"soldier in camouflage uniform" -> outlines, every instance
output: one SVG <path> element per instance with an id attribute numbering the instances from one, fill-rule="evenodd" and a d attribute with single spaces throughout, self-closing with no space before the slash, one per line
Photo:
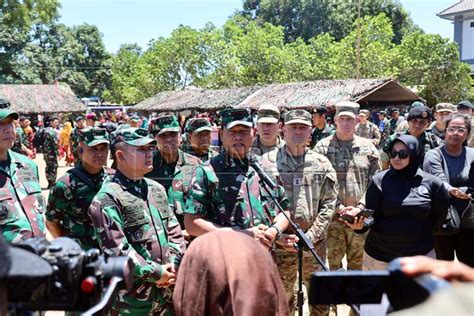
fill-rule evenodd
<path id="1" fill-rule="evenodd" d="M 446 118 L 457 110 L 456 106 L 450 103 L 438 103 L 435 107 L 435 119 L 427 129 L 427 131 L 432 133 L 437 136 L 440 140 L 444 141 L 444 135 L 446 126 L 445 121 Z"/>
<path id="2" fill-rule="evenodd" d="M 430 150 L 436 148 L 441 144 L 441 140 L 437 136 L 430 132 L 426 131 L 432 117 L 432 112 L 427 106 L 418 106 L 411 109 L 407 118 L 408 124 L 408 129 L 404 134 L 412 135 L 418 139 L 422 153 L 422 157 L 420 160 L 421 168 L 424 158 L 424 154 Z M 399 134 L 396 133 L 389 137 L 381 154 L 382 169 L 388 169 L 390 160 L 388 152 L 392 142 Z"/>
<path id="3" fill-rule="evenodd" d="M 194 156 L 198 158 L 202 161 L 206 161 L 218 155 L 218 152 L 210 148 L 211 144 L 211 135 L 212 127 L 208 119 L 204 118 L 192 118 L 187 121 L 185 129 L 185 138 L 187 142 L 183 143 L 182 150 L 186 153 Z"/>
<path id="4" fill-rule="evenodd" d="M 65 236 L 75 239 L 80 244 L 83 249 L 97 248 L 98 244 L 93 239 L 94 232 L 92 228 L 90 219 L 87 212 L 93 198 L 97 194 L 106 178 L 112 174 L 112 169 L 104 168 L 107 161 L 109 150 L 109 144 L 108 135 L 105 129 L 95 128 L 89 128 L 81 130 L 78 149 L 81 159 L 81 163 L 79 166 L 69 170 L 60 178 L 50 191 L 48 201 L 46 217 L 48 229 L 54 237 Z"/>
<path id="5" fill-rule="evenodd" d="M 284 141 L 278 134 L 281 126 L 280 121 L 280 113 L 279 108 L 272 104 L 264 104 L 259 107 L 257 114 L 258 115 L 257 126 L 257 136 L 253 142 L 251 152 L 256 155 L 260 156 L 275 149 L 280 148 L 284 145 Z"/>
<path id="6" fill-rule="evenodd" d="M 18 114 L 10 109 L 10 104 L 7 99 L 0 98 L 0 231 L 2 235 L 8 243 L 17 243 L 24 240 L 35 237 L 44 237 L 46 233 L 44 214 L 46 210 L 46 204 L 41 192 L 39 181 L 38 167 L 32 160 L 23 155 L 14 152 L 10 150 L 15 140 L 15 132 L 13 120 L 18 119 Z"/>
<path id="7" fill-rule="evenodd" d="M 356 126 L 355 135 L 371 140 L 374 145 L 378 146 L 381 140 L 381 136 L 379 128 L 373 123 L 368 120 L 370 116 L 369 110 L 364 109 L 360 110 L 359 117 L 360 122 Z"/>
<path id="8" fill-rule="evenodd" d="M 326 117 L 328 110 L 326 106 L 321 105 L 316 107 L 312 109 L 312 121 L 314 126 L 311 137 L 311 141 L 309 147 L 312 148 L 322 139 L 332 135 L 335 133 L 335 128 L 327 124 Z"/>
<path id="9" fill-rule="evenodd" d="M 327 157 L 336 171 L 339 191 L 336 206 L 336 211 L 333 216 L 328 230 L 328 259 L 331 271 L 342 268 L 342 259 L 346 255 L 349 270 L 361 270 L 362 266 L 363 250 L 366 234 L 357 234 L 340 220 L 340 215 L 349 212 L 353 214 L 360 212 L 365 206 L 365 193 L 369 182 L 372 177 L 379 169 L 379 152 L 370 140 L 355 135 L 356 118 L 360 106 L 356 103 L 344 101 L 336 104 L 336 134 L 319 141 L 314 150 L 318 153 Z"/>
<path id="10" fill-rule="evenodd" d="M 162 185 L 150 179 L 144 178 L 144 174 L 152 168 L 152 158 L 155 141 L 147 136 L 147 129 L 129 128 L 116 131 L 111 138 L 111 144 L 117 166 L 116 172 L 112 179 L 104 184 L 93 200 L 89 212 L 99 245 L 103 252 L 107 249 L 117 256 L 129 256 L 135 263 L 135 280 L 133 293 L 129 295 L 124 293 L 120 293 L 112 309 L 112 315 L 172 315 L 172 309 L 170 285 L 175 283 L 177 270 L 185 249 L 184 241 L 179 224 L 167 200 L 166 193 Z"/>
<path id="11" fill-rule="evenodd" d="M 152 179 L 163 185 L 167 192 L 170 188 L 175 177 L 180 171 L 186 174 L 191 174 L 193 168 L 201 163 L 201 159 L 185 153 L 179 149 L 181 140 L 180 129 L 179 123 L 176 117 L 172 115 L 164 115 L 152 121 L 149 125 L 149 131 L 154 137 L 157 142 L 157 146 L 153 156 L 153 170 L 145 175 L 145 177 Z"/>
<path id="12" fill-rule="evenodd" d="M 283 186 L 290 203 L 290 212 L 293 219 L 305 232 L 314 245 L 322 261 L 326 262 L 327 231 L 331 217 L 334 212 L 337 196 L 337 176 L 329 160 L 325 157 L 306 148 L 311 135 L 311 114 L 303 110 L 292 110 L 285 115 L 285 121 L 284 132 L 286 145 L 279 149 L 269 152 L 262 157 L 262 167 Z M 295 287 L 298 260 L 296 252 L 277 247 L 276 252 L 276 259 L 280 275 L 288 295 L 291 314 L 294 314 L 297 301 Z M 323 270 L 309 251 L 304 251 L 303 258 L 304 284 L 308 290 L 312 272 Z M 326 315 L 330 312 L 327 306 L 318 306 L 310 305 L 311 315 Z"/>
<path id="13" fill-rule="evenodd" d="M 250 110 L 244 109 L 240 110 L 231 109 L 220 111 L 222 126 L 220 132 L 224 150 L 217 156 L 197 167 L 194 172 L 187 199 L 184 219 L 187 232 L 193 236 L 199 236 L 208 232 L 224 228 L 230 228 L 247 233 L 270 249 L 274 242 L 286 229 L 288 224 L 282 213 L 277 214 L 274 203 L 260 183 L 260 178 L 253 168 L 249 164 L 248 157 L 255 133 L 252 116 Z M 274 193 L 284 210 L 288 205 L 288 201 L 284 196 L 283 188 L 278 186 Z"/>
<path id="14" fill-rule="evenodd" d="M 59 120 L 54 117 L 50 119 L 50 126 L 43 131 L 44 135 L 43 154 L 46 165 L 45 171 L 49 189 L 55 184 L 57 176 L 58 160 L 59 153 L 58 136 L 56 129 L 59 124 Z"/>
<path id="15" fill-rule="evenodd" d="M 71 134 L 70 141 L 70 146 L 72 153 L 74 157 L 74 166 L 76 167 L 80 165 L 80 156 L 78 152 L 78 148 L 80 139 L 80 130 L 84 128 L 84 122 L 85 124 L 84 117 L 82 116 L 78 116 L 75 120 L 75 126 Z"/>
<path id="16" fill-rule="evenodd" d="M 30 157 L 32 153 L 30 149 L 28 147 L 28 143 L 27 136 L 24 131 L 22 127 L 20 125 L 18 120 L 15 120 L 14 123 L 16 136 L 14 146 L 10 149 L 13 151 Z"/>

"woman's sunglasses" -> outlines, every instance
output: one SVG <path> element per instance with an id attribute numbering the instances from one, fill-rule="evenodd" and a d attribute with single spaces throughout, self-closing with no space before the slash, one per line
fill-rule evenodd
<path id="1" fill-rule="evenodd" d="M 398 151 L 392 150 L 389 154 L 390 158 L 396 158 L 394 157 L 399 156 L 400 159 L 405 159 L 409 157 L 409 152 L 406 150 L 402 150 Z"/>

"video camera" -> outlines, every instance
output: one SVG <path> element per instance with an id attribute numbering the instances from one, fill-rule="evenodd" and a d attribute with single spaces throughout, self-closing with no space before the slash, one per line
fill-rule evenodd
<path id="1" fill-rule="evenodd" d="M 429 274 L 422 275 L 414 278 L 408 277 L 402 273 L 399 260 L 395 259 L 389 265 L 387 270 L 375 271 L 361 271 L 319 272 L 313 273 L 310 285 L 309 298 L 309 303 L 326 305 L 333 304 L 381 304 L 383 294 L 386 294 L 393 310 L 399 310 L 411 307 L 423 302 L 433 293 L 436 291 L 450 286 L 448 282 L 444 280 Z"/>
<path id="2" fill-rule="evenodd" d="M 7 289 L 9 310 L 40 310 L 86 311 L 83 315 L 105 314 L 107 308 L 117 291 L 124 288 L 130 290 L 133 284 L 133 263 L 129 257 L 112 257 L 106 254 L 100 255 L 99 250 L 93 249 L 86 251 L 82 250 L 77 242 L 69 238 L 62 237 L 49 242 L 43 238 L 35 238 L 16 244 L 11 248 L 20 248 L 23 252 L 28 251 L 42 258 L 29 268 L 29 273 L 17 272 L 7 278 Z M 12 263 L 12 269 L 28 269 L 28 263 L 22 262 Z"/>

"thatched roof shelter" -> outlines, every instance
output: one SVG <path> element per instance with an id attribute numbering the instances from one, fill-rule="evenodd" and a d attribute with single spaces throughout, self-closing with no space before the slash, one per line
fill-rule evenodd
<path id="1" fill-rule="evenodd" d="M 255 109 L 265 103 L 271 103 L 283 109 L 296 108 L 306 108 L 322 104 L 326 105 L 335 103 L 341 100 L 352 100 L 370 106 L 371 103 L 382 103 L 386 102 L 399 103 L 411 102 L 420 99 L 415 93 L 401 85 L 392 78 L 378 79 L 323 80 L 295 83 L 273 84 L 265 86 L 244 87 L 227 89 L 211 90 L 193 88 L 177 91 L 171 91 L 161 92 L 156 95 L 137 104 L 133 109 L 140 111 L 157 111 L 155 112 L 189 110 L 210 111 L 222 109 L 227 107 L 250 108 Z"/>
<path id="2" fill-rule="evenodd" d="M 260 87 L 240 87 L 242 88 L 225 89 L 211 90 L 195 88 L 189 88 L 177 91 L 167 91 L 161 92 L 152 97 L 145 100 L 139 103 L 133 107 L 133 110 L 142 111 L 154 111 L 158 112 L 190 110 L 211 111 L 217 110 L 228 107 L 232 107 L 241 102 L 251 94 L 260 89 Z"/>
<path id="3" fill-rule="evenodd" d="M 74 93 L 68 85 L 58 84 L 51 85 L 33 84 L 0 84 L 0 95 L 6 97 L 11 103 L 12 109 L 21 113 L 52 113 L 75 112 L 84 112 L 87 110 L 86 106 L 77 99 Z"/>
<path id="4" fill-rule="evenodd" d="M 415 101 L 420 99 L 417 95 L 410 90 L 402 86 L 393 79 L 387 78 L 388 79 L 332 80 L 322 80 L 306 82 L 279 84 L 274 84 L 264 87 L 236 106 L 240 108 L 251 108 L 256 109 L 262 104 L 267 103 L 271 103 L 283 109 L 298 108 L 306 108 L 318 105 L 333 105 L 339 101 L 344 100 L 348 100 L 363 103 L 378 102 L 376 103 L 387 102 L 399 103 Z"/>

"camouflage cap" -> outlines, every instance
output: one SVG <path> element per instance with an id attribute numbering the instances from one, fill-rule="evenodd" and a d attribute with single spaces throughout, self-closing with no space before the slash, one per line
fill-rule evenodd
<path id="1" fill-rule="evenodd" d="M 410 110 L 417 107 L 424 106 L 426 105 L 420 101 L 416 101 L 414 102 L 410 105 Z"/>
<path id="2" fill-rule="evenodd" d="M 109 144 L 109 133 L 108 135 L 106 128 L 101 128 L 96 127 L 92 128 L 88 128 L 82 129 L 80 131 L 80 141 L 83 141 L 87 146 L 92 147 L 101 144 Z"/>
<path id="3" fill-rule="evenodd" d="M 335 107 L 336 111 L 336 117 L 344 115 L 349 116 L 353 118 L 356 118 L 358 114 L 360 106 L 359 104 L 354 102 L 348 101 L 341 101 L 337 103 L 336 103 Z"/>
<path id="4" fill-rule="evenodd" d="M 14 119 L 17 120 L 19 117 L 18 113 L 10 109 L 11 103 L 10 105 L 10 101 L 5 98 L 0 96 L 0 120 L 2 120 L 10 116 Z"/>
<path id="5" fill-rule="evenodd" d="M 156 140 L 148 136 L 148 132 L 146 129 L 129 127 L 127 128 L 117 129 L 111 136 L 111 145 L 114 146 L 122 142 L 132 146 L 142 146 L 150 144 L 156 145 Z"/>
<path id="6" fill-rule="evenodd" d="M 238 125 L 243 125 L 248 127 L 252 127 L 254 126 L 252 114 L 249 109 L 227 109 L 220 112 L 221 122 L 221 126 L 226 129 L 230 129 Z"/>
<path id="7" fill-rule="evenodd" d="M 84 116 L 80 115 L 76 117 L 75 121 L 77 122 L 81 120 L 84 120 Z"/>
<path id="8" fill-rule="evenodd" d="M 208 119 L 204 118 L 192 118 L 188 120 L 185 128 L 185 132 L 187 133 L 191 133 L 195 132 L 198 133 L 204 131 L 212 131 L 212 128 L 210 123 Z"/>
<path id="9" fill-rule="evenodd" d="M 140 117 L 137 115 L 133 115 L 130 117 L 130 121 L 134 121 L 136 122 L 140 121 Z"/>
<path id="10" fill-rule="evenodd" d="M 179 132 L 181 131 L 179 123 L 175 115 L 164 115 L 153 120 L 150 124 L 150 132 L 153 136 L 157 136 L 164 133 L 169 132 Z"/>
<path id="11" fill-rule="evenodd" d="M 257 116 L 258 114 L 258 123 L 278 123 L 280 119 L 280 111 L 277 106 L 276 106 L 272 104 L 262 104 L 258 109 Z"/>
<path id="12" fill-rule="evenodd" d="M 456 106 L 450 103 L 438 103 L 437 105 L 436 103 L 435 110 L 437 112 L 443 112 L 454 113 L 456 110 Z"/>
<path id="13" fill-rule="evenodd" d="M 285 126 L 286 125 L 291 124 L 295 124 L 297 123 L 312 126 L 312 116 L 308 111 L 300 109 L 295 109 L 297 110 L 292 110 L 286 113 L 284 117 Z"/>

